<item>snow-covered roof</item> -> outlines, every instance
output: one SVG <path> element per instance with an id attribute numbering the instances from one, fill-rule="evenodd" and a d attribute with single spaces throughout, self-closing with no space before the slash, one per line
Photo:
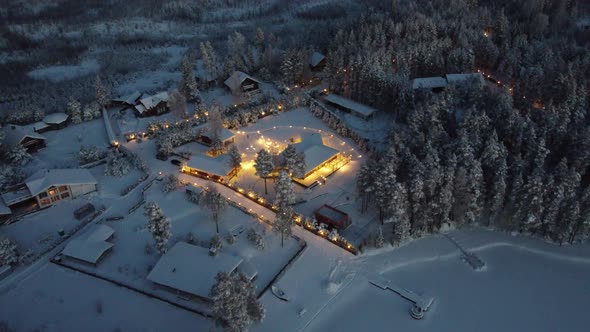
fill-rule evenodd
<path id="1" fill-rule="evenodd" d="M 229 156 L 226 154 L 215 157 L 211 157 L 207 155 L 201 154 L 194 154 L 189 160 L 186 165 L 191 168 L 197 169 L 204 172 L 215 175 L 222 176 L 226 176 L 231 172 L 232 168 L 230 167 Z"/>
<path id="2" fill-rule="evenodd" d="M 66 246 L 62 252 L 63 255 L 87 262 L 95 265 L 102 255 L 108 250 L 113 247 L 113 244 L 106 241 L 108 239 L 114 234 L 114 230 L 110 227 L 105 225 L 91 225 L 90 229 L 79 236 L 71 240 Z"/>
<path id="3" fill-rule="evenodd" d="M 240 86 L 246 79 L 250 79 L 258 83 L 260 83 L 260 81 L 249 75 L 243 72 L 239 71 L 234 71 L 230 77 L 224 81 L 224 84 L 230 88 L 232 90 L 237 90 Z"/>
<path id="4" fill-rule="evenodd" d="M 5 134 L 4 143 L 2 144 L 11 145 L 16 145 L 21 143 L 24 139 L 28 137 L 33 139 L 37 139 L 46 140 L 46 137 L 34 132 L 31 128 L 16 125 L 8 124 L 3 129 Z"/>
<path id="5" fill-rule="evenodd" d="M 305 175 L 328 160 L 337 155 L 339 151 L 323 144 L 323 141 L 319 133 L 312 133 L 303 137 L 302 136 L 302 141 L 292 145 L 298 153 L 303 153 L 305 157 Z"/>
<path id="6" fill-rule="evenodd" d="M 376 109 L 354 101 L 335 94 L 330 94 L 324 98 L 329 102 L 350 110 L 353 112 L 360 114 L 365 117 L 368 117 L 379 110 Z"/>
<path id="7" fill-rule="evenodd" d="M 447 74 L 446 77 L 448 84 L 460 84 L 468 82 L 471 80 L 478 83 L 478 84 L 483 85 L 484 83 L 484 79 L 482 74 L 480 73 L 464 73 L 460 74 Z"/>
<path id="8" fill-rule="evenodd" d="M 126 95 L 112 100 L 115 102 L 125 103 L 130 105 L 134 105 L 141 96 L 141 93 L 138 91 L 136 91 L 128 95 Z"/>
<path id="9" fill-rule="evenodd" d="M 206 123 L 200 125 L 193 128 L 193 130 L 195 134 L 200 132 L 201 136 L 205 136 L 206 137 L 211 138 L 211 135 L 209 131 L 209 127 Z M 235 136 L 231 131 L 225 128 L 222 128 L 220 134 L 220 138 L 222 142 L 229 140 Z"/>
<path id="10" fill-rule="evenodd" d="M 31 128 L 35 131 L 43 130 L 44 129 L 50 126 L 46 123 L 42 121 L 38 121 L 40 122 L 36 122 L 28 126 Z"/>
<path id="11" fill-rule="evenodd" d="M 4 204 L 4 201 L 3 203 L 1 199 L 0 201 L 0 216 L 4 215 L 8 215 L 12 214 L 11 209 Z"/>
<path id="12" fill-rule="evenodd" d="M 209 294 L 212 287 L 215 283 L 215 276 L 220 272 L 233 272 L 240 264 L 243 260 L 238 257 L 218 252 L 216 256 L 210 256 L 208 249 L 196 246 L 183 242 L 179 242 L 163 255 L 148 275 L 147 279 L 157 284 L 169 287 L 190 294 L 198 296 L 202 298 L 209 298 Z"/>
<path id="13" fill-rule="evenodd" d="M 447 86 L 448 84 L 447 80 L 443 77 L 436 76 L 438 77 L 433 77 L 417 78 L 413 80 L 412 81 L 412 87 L 414 90 L 419 89 L 424 89 L 443 88 Z"/>
<path id="14" fill-rule="evenodd" d="M 347 214 L 344 212 L 327 205 L 322 205 L 320 208 L 315 211 L 315 213 L 335 221 L 341 221 L 347 217 Z"/>
<path id="15" fill-rule="evenodd" d="M 32 196 L 34 196 L 52 186 L 65 185 L 97 184 L 97 181 L 91 173 L 86 169 L 53 169 L 49 170 L 39 170 L 24 181 Z"/>
<path id="16" fill-rule="evenodd" d="M 311 66 L 315 67 L 320 64 L 320 62 L 324 60 L 325 58 L 326 57 L 322 54 L 318 52 L 314 52 L 310 57 L 310 61 L 309 62 Z"/>
<path id="17" fill-rule="evenodd" d="M 140 103 L 139 105 L 135 105 L 135 108 L 139 114 L 142 114 L 148 110 L 142 105 Z"/>
<path id="18" fill-rule="evenodd" d="M 148 96 L 139 100 L 140 103 L 144 106 L 146 110 L 150 110 L 155 107 L 162 102 L 167 102 L 169 97 L 169 96 L 168 92 L 161 92 L 157 94 L 152 96 Z"/>
<path id="19" fill-rule="evenodd" d="M 50 113 L 52 114 L 48 114 L 43 118 L 43 122 L 47 123 L 48 124 L 60 124 L 66 121 L 69 117 L 69 115 L 65 113 Z"/>
<path id="20" fill-rule="evenodd" d="M 247 276 L 249 280 L 253 280 L 258 274 L 258 272 L 256 268 L 252 265 L 250 261 L 246 260 L 245 260 L 238 266 L 237 270 Z"/>

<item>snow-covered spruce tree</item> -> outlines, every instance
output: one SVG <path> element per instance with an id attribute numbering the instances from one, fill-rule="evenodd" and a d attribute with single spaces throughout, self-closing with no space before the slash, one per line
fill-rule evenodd
<path id="1" fill-rule="evenodd" d="M 382 227 L 379 227 L 379 230 L 376 238 L 375 239 L 375 247 L 377 248 L 381 248 L 384 246 L 385 242 Z"/>
<path id="2" fill-rule="evenodd" d="M 229 151 L 230 161 L 229 159 L 230 167 L 233 168 L 238 168 L 238 170 L 241 166 L 242 158 L 240 153 L 238 149 L 235 144 L 230 147 Z"/>
<path id="3" fill-rule="evenodd" d="M 357 177 L 356 189 L 358 194 L 361 198 L 361 212 L 364 213 L 367 209 L 370 201 L 375 194 L 375 180 L 376 176 L 377 164 L 373 159 L 369 159 L 360 167 Z"/>
<path id="4" fill-rule="evenodd" d="M 154 239 L 156 248 L 158 252 L 162 254 L 167 251 L 167 244 L 172 235 L 171 230 L 171 224 L 169 218 L 165 217 L 161 209 L 157 203 L 153 202 L 150 202 L 145 205 L 144 209 L 144 213 L 148 218 L 148 229 L 152 235 Z"/>
<path id="5" fill-rule="evenodd" d="M 473 154 L 473 150 L 470 145 L 465 136 L 461 136 L 460 145 L 457 151 L 457 156 L 458 164 L 455 179 L 453 216 L 455 221 L 459 224 L 473 223 L 478 218 L 481 211 L 481 201 L 483 181 L 483 176 L 480 162 L 476 160 Z"/>
<path id="6" fill-rule="evenodd" d="M 79 101 L 77 100 L 72 96 L 71 96 L 67 105 L 67 112 L 70 116 L 72 123 L 77 124 L 81 123 L 82 121 L 81 105 Z"/>
<path id="7" fill-rule="evenodd" d="M 219 218 L 226 209 L 228 204 L 225 198 L 218 191 L 214 186 L 208 190 L 204 192 L 202 196 L 201 201 L 211 212 L 216 225 L 216 232 L 219 233 Z"/>
<path id="8" fill-rule="evenodd" d="M 263 149 L 258 152 L 255 162 L 254 167 L 256 171 L 256 175 L 264 179 L 265 189 L 265 194 L 268 194 L 267 189 L 267 184 L 266 180 L 273 170 L 274 168 L 273 157 L 265 150 Z"/>
<path id="9" fill-rule="evenodd" d="M 488 216 L 488 226 L 499 217 L 504 207 L 504 202 L 506 198 L 506 194 L 508 167 L 506 161 L 507 151 L 503 144 L 499 143 L 495 129 L 488 140 L 481 157 L 484 182 L 486 190 L 485 195 L 485 206 Z"/>
<path id="10" fill-rule="evenodd" d="M 295 154 L 295 161 L 293 166 L 292 173 L 293 177 L 298 178 L 302 178 L 305 176 L 306 166 L 305 156 L 303 152 Z"/>
<path id="11" fill-rule="evenodd" d="M 241 273 L 233 273 L 219 272 L 216 277 L 216 284 L 211 288 L 210 296 L 213 301 L 213 310 L 214 314 L 217 318 L 217 322 L 221 324 L 227 332 L 244 332 L 248 331 L 248 327 L 254 323 L 262 322 L 265 312 L 257 298 L 254 286 L 247 276 Z"/>
<path id="12" fill-rule="evenodd" d="M 10 165 L 0 165 L 0 191 L 4 191 L 8 186 L 14 185 L 18 183 L 24 179 L 24 175 L 23 175 L 21 167 L 14 167 Z"/>
<path id="13" fill-rule="evenodd" d="M 200 49 L 203 62 L 203 67 L 207 73 L 206 80 L 212 80 L 216 79 L 219 74 L 219 61 L 217 55 L 209 41 L 200 43 Z"/>
<path id="14" fill-rule="evenodd" d="M 23 166 L 27 164 L 31 159 L 32 161 L 32 156 L 28 153 L 26 148 L 20 144 L 15 144 L 17 145 L 12 146 L 8 152 L 8 159 L 9 159 L 12 166 L 17 167 Z"/>
<path id="15" fill-rule="evenodd" d="M 2 238 L 4 239 L 0 239 L 0 266 L 11 265 L 17 264 L 19 260 L 16 243 L 6 238 Z"/>
<path id="16" fill-rule="evenodd" d="M 173 90 L 169 95 L 168 102 L 167 100 L 167 105 L 173 115 L 178 119 L 184 119 L 188 118 L 186 99 L 184 95 L 177 90 Z"/>
<path id="17" fill-rule="evenodd" d="M 217 155 L 223 152 L 224 147 L 221 138 L 221 134 L 223 127 L 223 118 L 220 110 L 219 105 L 213 105 L 209 111 L 207 122 L 208 130 L 209 135 L 212 142 L 211 144 L 210 151 L 213 155 Z"/>
<path id="18" fill-rule="evenodd" d="M 382 158 L 381 161 L 380 166 L 374 179 L 375 193 L 375 202 L 379 209 L 379 215 L 380 221 L 384 220 L 390 211 L 389 207 L 392 200 L 392 196 L 393 192 L 392 189 L 397 182 L 395 164 L 387 161 L 389 160 L 386 158 Z"/>
<path id="19" fill-rule="evenodd" d="M 129 173 L 132 169 L 132 165 L 128 159 L 122 154 L 117 152 L 114 152 L 108 157 L 107 164 L 105 168 L 105 175 L 120 177 L 125 175 Z"/>
<path id="20" fill-rule="evenodd" d="M 294 168 L 295 168 L 297 152 L 294 146 L 290 144 L 281 152 L 282 161 L 282 165 L 283 169 L 287 171 L 287 173 L 292 173 Z"/>
<path id="21" fill-rule="evenodd" d="M 106 152 L 93 145 L 88 145 L 90 146 L 81 146 L 79 151 L 78 154 L 78 160 L 81 165 L 97 161 L 105 157 Z"/>
<path id="22" fill-rule="evenodd" d="M 200 103 L 201 97 L 196 80 L 194 74 L 193 70 L 193 66 L 188 55 L 185 55 L 182 59 L 180 68 L 182 77 L 179 83 L 179 89 L 182 94 L 188 101 Z"/>
<path id="23" fill-rule="evenodd" d="M 292 181 L 286 171 L 280 170 L 278 178 L 275 187 L 275 195 L 276 193 L 274 204 L 279 207 L 289 206 L 294 203 L 296 198 Z"/>
<path id="24" fill-rule="evenodd" d="M 438 210 L 439 214 L 434 217 L 435 223 L 435 229 L 440 229 L 443 223 L 450 223 L 450 216 L 454 202 L 454 198 L 453 196 L 455 180 L 456 160 L 455 154 L 453 152 L 447 160 L 443 170 L 441 184 L 436 202 L 438 206 Z"/>
<path id="25" fill-rule="evenodd" d="M 179 184 L 179 182 L 178 177 L 174 174 L 170 174 L 165 177 L 164 178 L 162 182 L 162 191 L 168 193 L 174 191 L 175 191 Z"/>
<path id="26" fill-rule="evenodd" d="M 284 238 L 290 236 L 292 233 L 292 228 L 295 222 L 295 213 L 292 207 L 285 205 L 279 205 L 278 211 L 276 212 L 275 219 L 272 225 L 273 229 L 277 232 L 281 234 L 281 247 L 285 246 L 284 245 Z"/>
<path id="27" fill-rule="evenodd" d="M 103 107 L 107 105 L 109 101 L 110 95 L 110 93 L 108 89 L 104 85 L 101 80 L 99 75 L 97 75 L 95 81 L 95 92 L 96 100 L 100 106 L 101 107 Z"/>

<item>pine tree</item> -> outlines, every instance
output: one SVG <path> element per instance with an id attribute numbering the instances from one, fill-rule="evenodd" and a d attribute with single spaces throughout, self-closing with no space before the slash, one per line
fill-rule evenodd
<path id="1" fill-rule="evenodd" d="M 67 112 L 70 116 L 72 123 L 77 124 L 78 124 L 82 122 L 81 107 L 80 102 L 71 96 L 68 103 L 67 108 Z"/>
<path id="2" fill-rule="evenodd" d="M 0 191 L 4 191 L 8 186 L 14 185 L 22 181 L 24 178 L 21 167 L 15 167 L 8 165 L 0 165 Z"/>
<path id="3" fill-rule="evenodd" d="M 382 248 L 384 245 L 385 240 L 384 237 L 382 227 L 379 227 L 379 231 L 375 240 L 375 247 L 378 248 Z"/>
<path id="4" fill-rule="evenodd" d="M 120 177 L 126 175 L 131 171 L 132 165 L 128 159 L 123 155 L 117 152 L 114 152 L 109 155 L 105 169 L 105 175 Z"/>
<path id="5" fill-rule="evenodd" d="M 171 232 L 171 224 L 169 219 L 165 217 L 161 209 L 156 202 L 150 202 L 145 205 L 144 209 L 144 213 L 148 218 L 148 229 L 152 235 L 154 239 L 157 251 L 162 254 L 167 251 L 167 244 L 172 235 Z"/>
<path id="6" fill-rule="evenodd" d="M 240 153 L 236 145 L 232 145 L 229 150 L 229 154 L 230 158 L 229 162 L 231 168 L 238 168 L 238 170 L 241 166 L 242 158 Z"/>
<path id="7" fill-rule="evenodd" d="M 78 160 L 81 165 L 97 161 L 105 157 L 105 152 L 97 147 L 98 146 L 91 145 L 89 146 L 81 146 L 78 155 Z"/>
<path id="8" fill-rule="evenodd" d="M 101 77 L 97 75 L 95 81 L 95 90 L 96 100 L 100 106 L 101 107 L 102 107 L 106 106 L 109 101 L 109 93 L 108 89 L 104 86 L 100 78 Z"/>
<path id="9" fill-rule="evenodd" d="M 208 80 L 212 80 L 218 77 L 219 71 L 219 61 L 217 55 L 209 41 L 200 43 L 200 49 L 203 61 L 203 66 L 207 73 Z"/>
<path id="10" fill-rule="evenodd" d="M 32 156 L 30 155 L 25 147 L 20 144 L 15 144 L 17 145 L 12 146 L 9 151 L 8 154 L 8 159 L 9 159 L 12 166 L 19 167 L 26 165 L 28 162 L 32 160 Z"/>
<path id="11" fill-rule="evenodd" d="M 0 239 L 0 266 L 13 265 L 18 263 L 19 259 L 17 251 L 17 247 L 15 243 L 10 240 L 6 238 L 2 238 L 4 239 Z"/>
<path id="12" fill-rule="evenodd" d="M 372 159 L 368 159 L 361 167 L 357 175 L 356 191 L 361 198 L 361 212 L 364 213 L 368 206 L 368 204 L 375 192 L 375 177 L 376 179 L 375 169 L 377 169 L 377 163 Z"/>
<path id="13" fill-rule="evenodd" d="M 202 199 L 202 203 L 211 211 L 213 218 L 216 224 L 216 232 L 219 233 L 219 218 L 222 213 L 227 209 L 228 204 L 225 198 L 218 191 L 214 186 L 207 191 L 203 195 Z"/>
<path id="14" fill-rule="evenodd" d="M 265 312 L 256 295 L 255 287 L 249 279 L 242 273 L 233 273 L 219 272 L 216 277 L 216 284 L 211 288 L 210 296 L 213 302 L 213 311 L 219 323 L 222 324 L 227 332 L 242 332 L 247 331 L 249 326 L 255 323 L 261 322 L 264 318 Z"/>
<path id="15" fill-rule="evenodd" d="M 295 202 L 295 194 L 292 181 L 286 171 L 282 170 L 279 173 L 279 174 L 275 188 L 275 192 L 276 194 L 275 199 L 275 203 L 279 208 L 291 205 Z"/>
<path id="16" fill-rule="evenodd" d="M 179 182 L 178 177 L 174 174 L 170 174 L 165 177 L 164 178 L 162 182 L 162 191 L 166 193 L 168 193 L 176 190 L 179 184 Z"/>
<path id="17" fill-rule="evenodd" d="M 175 116 L 178 119 L 184 119 L 188 118 L 187 105 L 185 96 L 177 90 L 173 90 L 173 91 L 169 93 L 169 97 L 167 102 L 167 106 Z"/>
<path id="18" fill-rule="evenodd" d="M 273 158 L 266 150 L 263 149 L 258 152 L 255 162 L 254 166 L 256 171 L 256 175 L 264 179 L 265 187 L 265 194 L 268 194 L 267 189 L 267 185 L 266 180 L 273 170 L 274 169 Z"/>
<path id="19" fill-rule="evenodd" d="M 297 163 L 297 152 L 294 146 L 290 144 L 288 145 L 287 145 L 286 149 L 281 152 L 282 162 L 282 166 L 284 170 L 288 173 L 292 173 L 294 171 L 296 163 Z"/>
<path id="20" fill-rule="evenodd" d="M 200 104 L 201 98 L 200 93 L 198 87 L 194 74 L 193 70 L 193 66 L 188 55 L 185 55 L 181 61 L 181 79 L 179 83 L 179 89 L 183 96 L 189 101 L 195 101 Z"/>
<path id="21" fill-rule="evenodd" d="M 255 45 L 261 50 L 263 49 L 265 42 L 265 37 L 264 32 L 259 26 L 256 30 L 256 34 Z"/>
<path id="22" fill-rule="evenodd" d="M 212 141 L 210 151 L 213 155 L 217 155 L 220 153 L 222 153 L 224 148 L 223 143 L 221 140 L 221 134 L 223 127 L 223 119 L 218 105 L 215 105 L 210 109 L 207 121 L 208 125 L 208 132 Z"/>
<path id="23" fill-rule="evenodd" d="M 280 204 L 278 210 L 275 215 L 275 220 L 272 226 L 275 231 L 281 234 L 281 247 L 284 247 L 284 238 L 290 236 L 292 233 L 292 227 L 295 222 L 295 214 L 292 207 L 285 205 Z"/>
<path id="24" fill-rule="evenodd" d="M 435 217 L 435 227 L 439 230 L 443 223 L 450 223 L 450 216 L 454 202 L 454 195 L 453 197 L 455 182 L 455 175 L 457 164 L 455 153 L 450 155 L 447 161 L 442 174 L 441 185 L 437 202 L 439 209 L 439 215 Z"/>

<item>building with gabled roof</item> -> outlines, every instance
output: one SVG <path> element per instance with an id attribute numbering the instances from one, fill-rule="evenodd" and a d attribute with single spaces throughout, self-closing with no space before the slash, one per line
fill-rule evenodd
<path id="1" fill-rule="evenodd" d="M 310 68 L 314 71 L 318 71 L 321 70 L 325 67 L 326 63 L 326 58 L 323 54 L 316 51 L 311 54 L 309 60 L 309 64 Z"/>
<path id="2" fill-rule="evenodd" d="M 199 125 L 193 128 L 193 131 L 197 137 L 197 141 L 206 145 L 209 146 L 213 143 L 212 140 L 212 134 L 207 123 Z M 235 134 L 226 128 L 222 128 L 220 132 L 220 141 L 226 145 L 234 141 Z"/>
<path id="3" fill-rule="evenodd" d="M 142 95 L 139 91 L 136 91 L 132 93 L 112 100 L 111 103 L 112 106 L 117 106 L 126 108 L 129 107 L 134 107 L 138 102 Z"/>
<path id="4" fill-rule="evenodd" d="M 239 71 L 234 71 L 230 77 L 224 81 L 225 86 L 227 86 L 234 95 L 244 95 L 249 96 L 259 92 L 261 82 L 253 77 L 243 72 Z"/>
<path id="5" fill-rule="evenodd" d="M 46 130 L 56 130 L 64 128 L 68 125 L 68 120 L 69 122 L 70 117 L 68 114 L 59 112 L 57 113 L 46 114 L 42 121 L 47 124 L 49 128 Z"/>
<path id="6" fill-rule="evenodd" d="M 303 178 L 310 176 L 313 172 L 322 167 L 326 164 L 338 158 L 341 152 L 324 144 L 320 133 L 310 133 L 301 137 L 301 141 L 292 145 L 298 153 L 304 154 L 305 164 L 305 170 Z"/>
<path id="7" fill-rule="evenodd" d="M 36 133 L 30 128 L 16 125 L 8 124 L 3 128 L 5 136 L 3 143 L 8 146 L 12 146 L 20 144 L 30 152 L 38 150 L 46 145 L 46 137 Z"/>
<path id="8" fill-rule="evenodd" d="M 218 181 L 223 181 L 236 175 L 237 173 L 237 169 L 233 168 L 230 163 L 230 159 L 228 154 L 224 154 L 214 157 L 203 154 L 194 154 L 182 168 L 182 172 L 204 178 L 209 178 Z"/>
<path id="9" fill-rule="evenodd" d="M 50 206 L 63 199 L 69 199 L 86 194 L 90 192 L 96 191 L 97 181 L 87 169 L 54 169 L 50 170 L 39 170 L 24 181 L 28 191 L 29 198 L 32 197 L 36 198 L 38 205 L 42 208 Z"/>
<path id="10" fill-rule="evenodd" d="M 428 90 L 440 90 L 444 89 L 448 86 L 448 82 L 445 78 L 440 76 L 435 76 L 437 77 L 432 77 L 416 78 L 412 80 L 412 90 L 421 90 L 423 89 Z"/>
<path id="11" fill-rule="evenodd" d="M 137 116 L 142 117 L 157 115 L 162 114 L 168 111 L 167 103 L 169 98 L 168 92 L 161 92 L 151 96 L 146 96 L 138 100 L 138 104 L 133 107 Z"/>

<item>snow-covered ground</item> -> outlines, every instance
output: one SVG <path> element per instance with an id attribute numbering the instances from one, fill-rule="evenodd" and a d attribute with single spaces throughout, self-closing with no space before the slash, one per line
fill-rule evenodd
<path id="1" fill-rule="evenodd" d="M 28 73 L 29 77 L 39 80 L 48 80 L 52 82 L 58 82 L 88 75 L 99 71 L 100 67 L 96 59 L 87 59 L 76 65 L 57 65 L 40 68 L 33 70 Z"/>

